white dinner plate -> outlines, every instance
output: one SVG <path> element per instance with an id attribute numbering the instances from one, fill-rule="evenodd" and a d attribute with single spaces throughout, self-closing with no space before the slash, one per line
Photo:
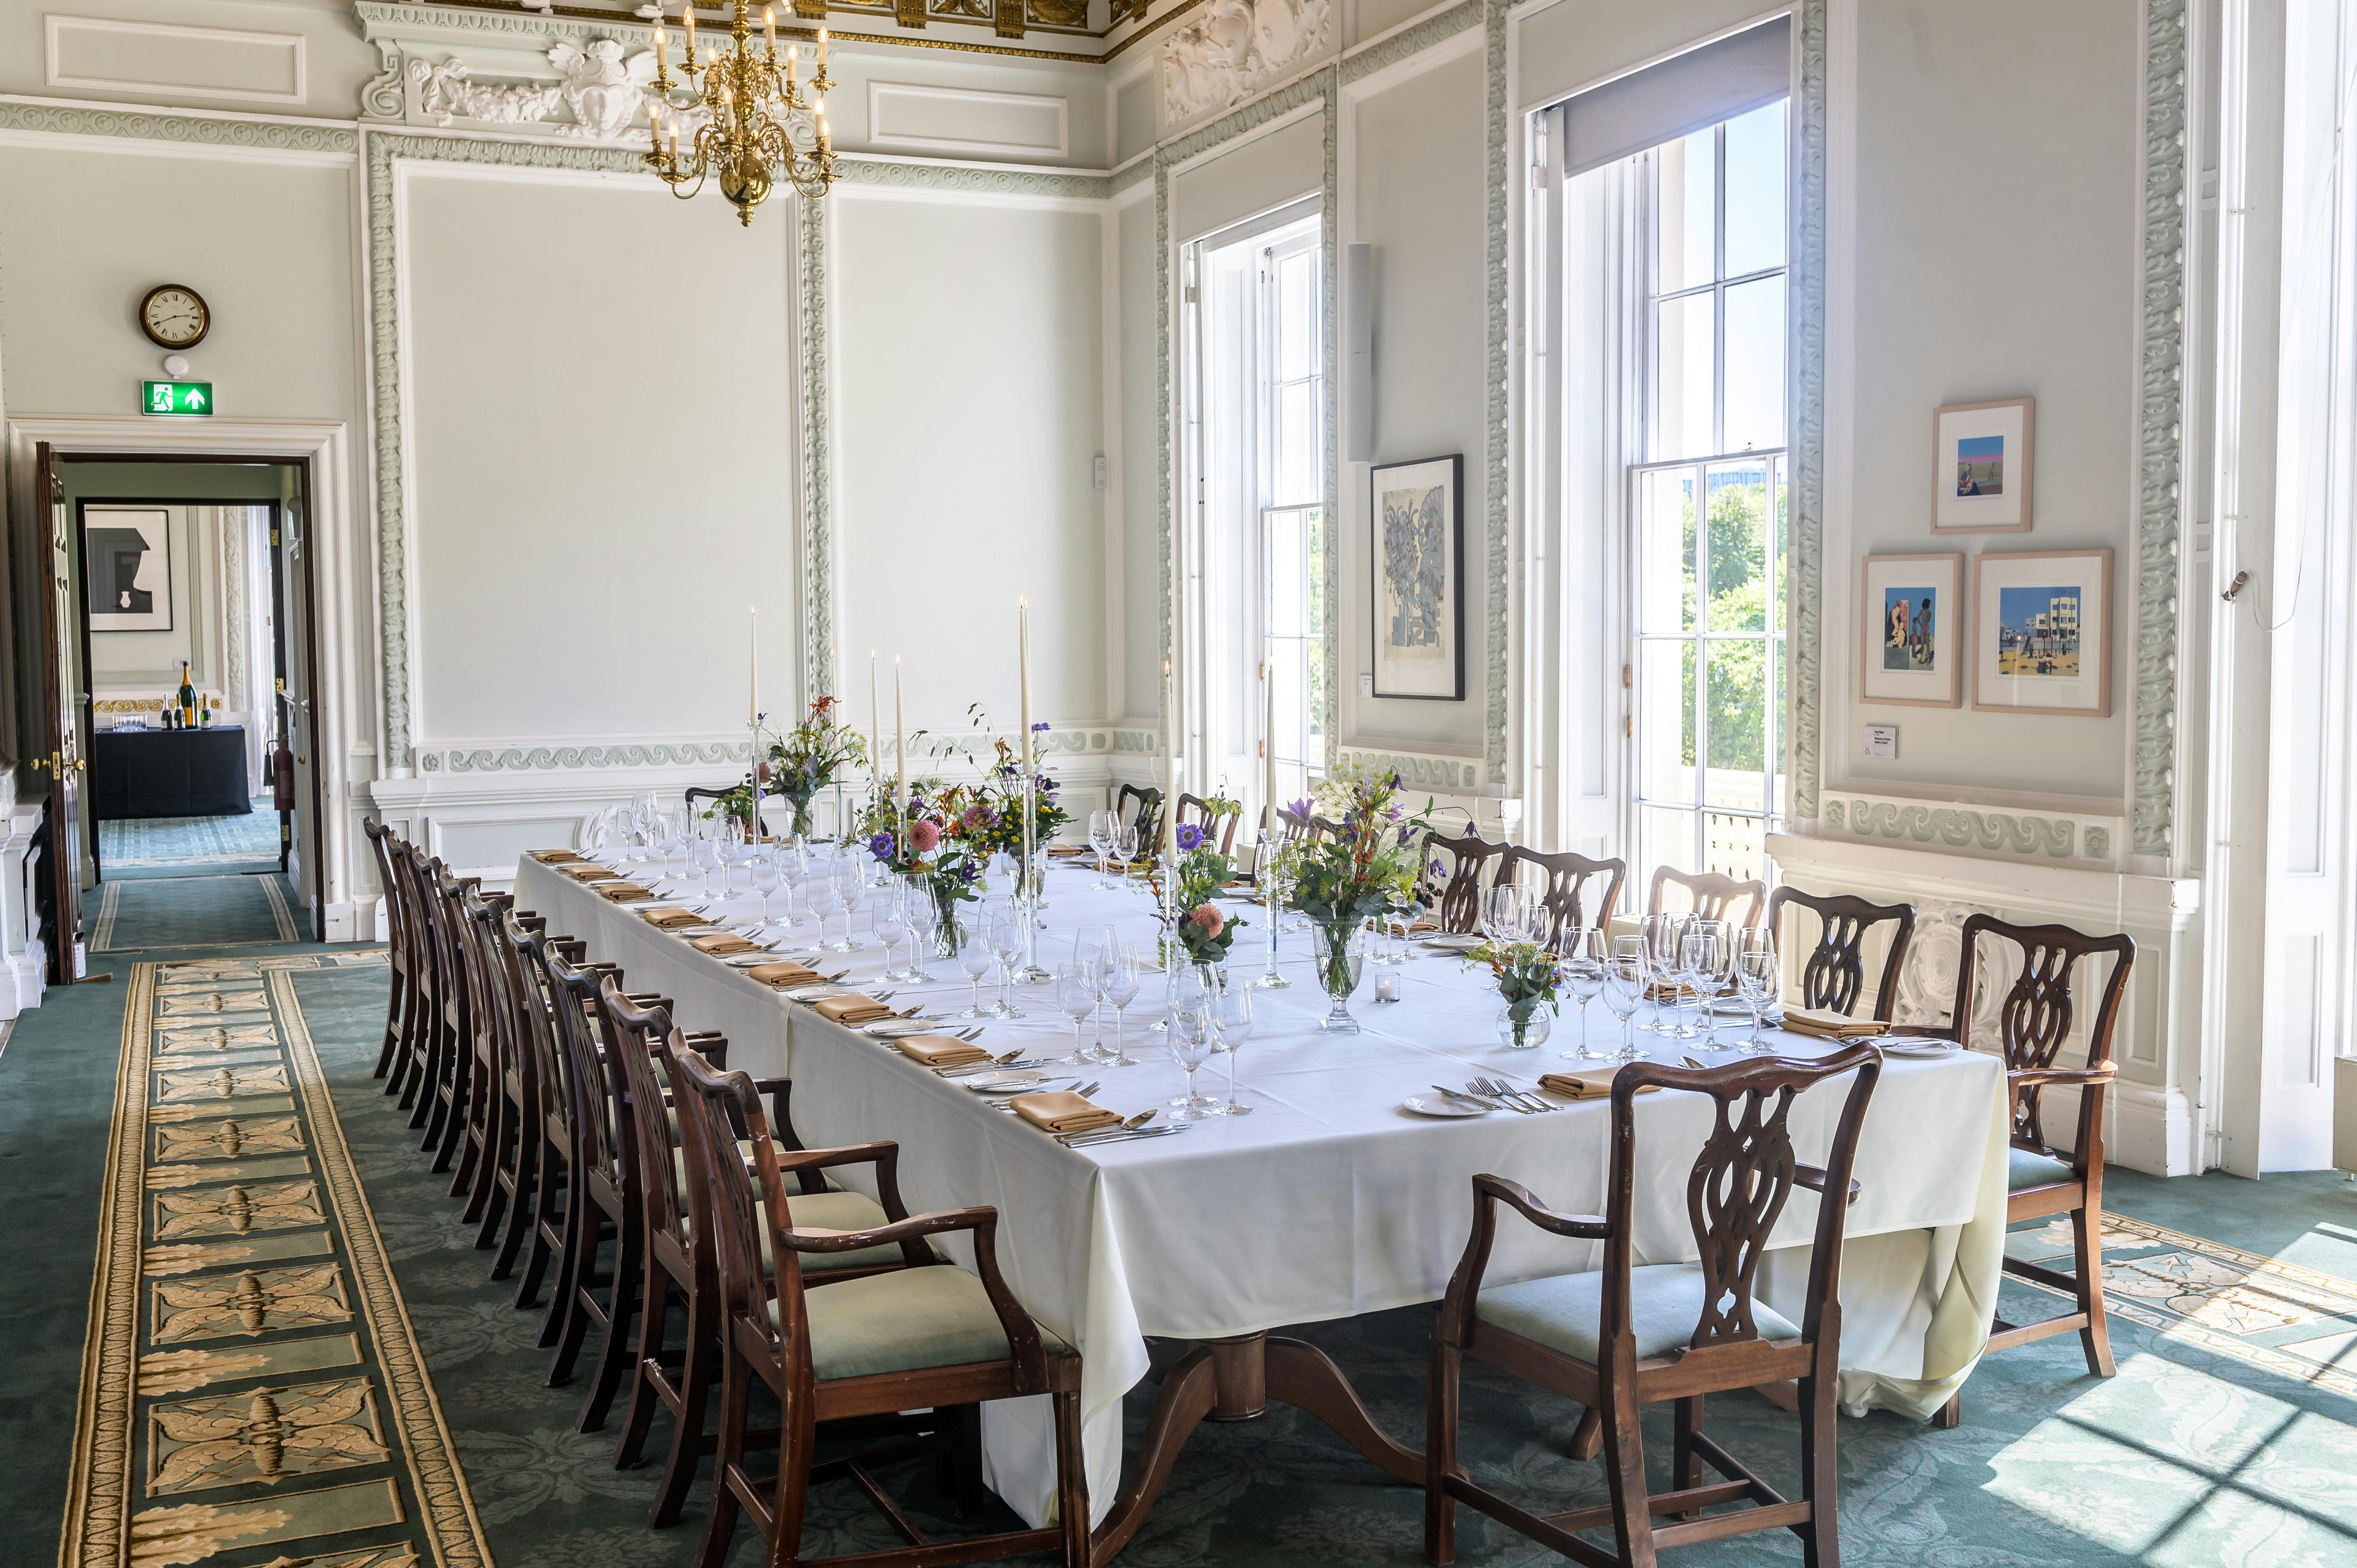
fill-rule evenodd
<path id="1" fill-rule="evenodd" d="M 824 983 L 802 986 L 781 993 L 790 999 L 799 1002 L 813 1003 L 831 997 L 853 993 L 853 988 L 833 983 Z"/>
<path id="2" fill-rule="evenodd" d="M 748 969 L 777 961 L 777 955 L 766 950 L 760 952 L 737 954 L 726 957 L 724 961 L 728 966 Z"/>
<path id="3" fill-rule="evenodd" d="M 1453 954 L 1467 952 L 1480 945 L 1482 938 L 1469 933 L 1432 935 L 1421 939 L 1423 946 L 1430 950 Z"/>
<path id="4" fill-rule="evenodd" d="M 941 1026 L 942 1020 L 936 1017 L 920 1017 L 916 1018 L 880 1020 L 862 1026 L 862 1032 L 876 1038 L 891 1039 L 933 1032 Z"/>
<path id="5" fill-rule="evenodd" d="M 1960 1048 L 1953 1041 L 1907 1036 L 1887 1037 L 1880 1042 L 1886 1055 L 1923 1059 L 1938 1059 L 1956 1053 Z"/>
<path id="6" fill-rule="evenodd" d="M 1449 1119 L 1475 1118 L 1491 1114 L 1490 1109 L 1482 1106 L 1448 1099 L 1437 1094 L 1409 1096 L 1401 1102 L 1403 1109 L 1422 1116 Z"/>
<path id="7" fill-rule="evenodd" d="M 1071 1075 L 1058 1076 L 1026 1071 L 988 1073 L 956 1080 L 964 1087 L 976 1092 L 994 1095 L 1019 1094 L 1046 1089 L 1052 1085 L 1071 1083 L 1078 1080 Z"/>

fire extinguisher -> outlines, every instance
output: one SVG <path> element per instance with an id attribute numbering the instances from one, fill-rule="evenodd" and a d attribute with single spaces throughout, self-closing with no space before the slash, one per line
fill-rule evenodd
<path id="1" fill-rule="evenodd" d="M 274 809 L 283 813 L 295 810 L 295 757 L 285 739 L 284 716 L 282 713 L 271 762 Z"/>

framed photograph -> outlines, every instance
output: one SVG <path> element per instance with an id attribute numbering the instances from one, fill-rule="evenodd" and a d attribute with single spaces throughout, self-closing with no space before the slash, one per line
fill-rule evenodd
<path id="1" fill-rule="evenodd" d="M 89 509 L 83 512 L 85 599 L 89 628 L 91 633 L 167 631 L 173 629 L 170 546 L 167 510 L 160 509 Z"/>
<path id="2" fill-rule="evenodd" d="M 1376 466 L 1371 474 L 1371 537 L 1373 694 L 1378 697 L 1461 701 L 1465 695 L 1462 483 L 1462 454 L 1420 461 Z"/>
<path id="3" fill-rule="evenodd" d="M 1962 703 L 1963 558 L 1961 553 L 1870 555 L 1864 559 L 1860 699 L 1866 703 L 1957 707 Z"/>
<path id="4" fill-rule="evenodd" d="M 2030 529 L 2034 398 L 2021 398 L 1943 407 L 1936 411 L 1932 526 L 1939 532 L 2019 532 Z"/>
<path id="5" fill-rule="evenodd" d="M 2109 714 L 2109 615 L 2113 551 L 2104 548 L 2093 550 L 1985 553 L 1975 559 L 1975 710 L 2104 717 Z"/>

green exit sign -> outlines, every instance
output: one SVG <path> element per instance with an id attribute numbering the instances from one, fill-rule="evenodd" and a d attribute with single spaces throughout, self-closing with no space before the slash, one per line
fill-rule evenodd
<path id="1" fill-rule="evenodd" d="M 146 381 L 143 384 L 142 412 L 153 415 L 210 416 L 214 412 L 212 383 L 198 381 Z"/>

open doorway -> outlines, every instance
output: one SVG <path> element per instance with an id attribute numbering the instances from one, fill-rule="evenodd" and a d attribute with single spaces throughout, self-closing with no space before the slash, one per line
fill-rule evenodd
<path id="1" fill-rule="evenodd" d="M 209 940 L 288 940 L 320 937 L 317 805 L 294 759 L 306 751 L 313 669 L 308 565 L 301 542 L 310 478 L 305 459 L 53 452 L 42 446 L 40 492 L 47 503 L 53 589 L 48 596 L 48 716 L 56 738 L 36 898 L 55 983 L 83 976 L 93 954 L 178 942 L 181 932 L 201 929 Z"/>

